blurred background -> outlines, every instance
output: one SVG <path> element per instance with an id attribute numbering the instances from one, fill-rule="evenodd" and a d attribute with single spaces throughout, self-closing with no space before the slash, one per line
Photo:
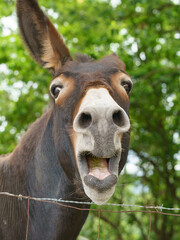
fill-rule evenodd
<path id="1" fill-rule="evenodd" d="M 180 9 L 179 0 L 95 0 L 39 0 L 39 3 L 62 35 L 72 54 L 79 52 L 87 54 L 96 59 L 114 52 L 125 62 L 127 70 L 134 82 L 134 88 L 130 98 L 130 114 L 132 129 L 130 150 L 127 164 L 121 175 L 114 195 L 109 202 L 116 203 L 147 205 L 170 207 L 180 207 L 180 76 Z M 14 0 L 0 0 L 0 154 L 4 154 L 12 151 L 27 128 L 29 124 L 36 120 L 48 106 L 49 98 L 48 89 L 51 78 L 50 74 L 35 63 L 23 46 L 17 27 Z M 143 213 L 102 213 L 101 216 L 99 240 L 147 240 L 149 232 L 149 214 Z M 180 217 L 167 216 L 158 214 L 151 214 L 151 240 L 180 240 Z M 97 212 L 91 212 L 77 240 L 90 240 L 97 239 L 99 218 Z M 107 208 L 114 211 L 127 210 L 137 210 L 137 208 L 123 208 L 112 206 Z M 177 210 L 172 213 L 180 213 Z"/>

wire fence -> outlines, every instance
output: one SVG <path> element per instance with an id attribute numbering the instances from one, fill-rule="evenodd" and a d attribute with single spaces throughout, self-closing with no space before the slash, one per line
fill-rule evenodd
<path id="1" fill-rule="evenodd" d="M 99 209 L 91 208 L 82 208 L 70 205 L 71 204 L 76 205 L 74 204 L 83 205 L 91 205 L 91 206 L 95 205 L 97 206 L 95 203 L 91 202 L 86 202 L 74 201 L 52 198 L 39 198 L 28 196 L 21 195 L 21 194 L 17 195 L 12 193 L 6 192 L 0 192 L 0 196 L 1 195 L 17 198 L 20 200 L 25 199 L 28 201 L 27 210 L 27 215 L 26 232 L 26 236 L 25 240 L 28 240 L 29 222 L 29 218 L 30 200 L 39 202 L 55 204 L 56 205 L 63 207 L 75 209 L 81 211 L 93 211 L 98 212 L 98 216 L 99 220 L 98 225 L 98 233 L 97 240 L 99 240 L 100 232 L 100 228 L 101 212 L 122 213 L 139 213 L 137 212 L 144 213 L 148 213 L 149 215 L 149 223 L 148 240 L 150 240 L 151 228 L 151 214 L 158 214 L 172 216 L 180 217 L 180 214 L 163 212 L 164 211 L 180 211 L 180 208 L 175 208 L 160 206 L 152 206 L 144 205 L 146 206 L 140 205 L 125 204 L 107 203 L 100 205 L 103 206 L 108 206 L 126 208 L 130 207 L 139 208 L 139 210 L 120 210 L 118 211 L 106 209 L 97 208 Z"/>

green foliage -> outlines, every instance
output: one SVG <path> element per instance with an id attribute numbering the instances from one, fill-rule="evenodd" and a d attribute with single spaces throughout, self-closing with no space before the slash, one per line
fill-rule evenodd
<path id="1" fill-rule="evenodd" d="M 100 0 L 81 0 L 51 1 L 39 0 L 40 4 L 57 26 L 59 31 L 63 35 L 71 53 L 83 52 L 97 59 L 115 51 L 125 63 L 127 67 L 127 71 L 132 77 L 134 81 L 134 89 L 131 96 L 131 103 L 130 114 L 132 126 L 131 151 L 130 163 L 138 159 L 134 165 L 134 170 L 131 174 L 127 166 L 120 177 L 118 186 L 111 202 L 131 204 L 150 205 L 163 205 L 169 207 L 180 207 L 180 190 L 179 186 L 180 178 L 180 84 L 179 76 L 180 48 L 179 18 L 180 10 L 177 1 L 157 0 L 124 0 L 120 1 Z M 17 29 L 14 25 L 15 21 L 15 5 L 13 0 L 5 0 L 0 2 L 0 112 L 0 155 L 13 150 L 22 135 L 30 123 L 40 116 L 48 104 L 48 87 L 51 80 L 50 74 L 35 63 L 24 48 Z M 100 239 L 121 240 L 139 240 L 148 238 L 149 215 L 141 213 L 101 213 Z M 151 240 L 178 240 L 180 235 L 180 219 L 175 217 L 152 214 Z M 96 239 L 98 234 L 98 213 L 91 212 L 85 225 L 81 232 L 79 239 Z M 109 208 L 114 211 L 125 210 L 117 207 Z M 120 4 L 113 5 L 116 2 Z"/>

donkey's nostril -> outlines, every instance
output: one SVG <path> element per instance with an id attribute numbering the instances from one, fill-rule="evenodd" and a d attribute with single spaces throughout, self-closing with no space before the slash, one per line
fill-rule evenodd
<path id="1" fill-rule="evenodd" d="M 122 111 L 119 110 L 119 111 L 114 112 L 112 117 L 113 119 L 113 121 L 117 126 L 122 127 L 124 126 L 125 122 L 125 121 Z"/>
<path id="2" fill-rule="evenodd" d="M 92 121 L 92 118 L 90 114 L 88 113 L 81 113 L 80 118 L 79 116 L 79 120 L 78 123 L 79 121 L 79 125 L 81 128 L 85 128 L 89 127 Z"/>

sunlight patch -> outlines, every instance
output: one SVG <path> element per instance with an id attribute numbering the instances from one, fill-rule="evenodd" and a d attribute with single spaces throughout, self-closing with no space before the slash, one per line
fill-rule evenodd
<path id="1" fill-rule="evenodd" d="M 2 36 L 8 36 L 12 34 L 12 32 L 17 30 L 17 21 L 16 16 L 17 15 L 13 14 L 7 17 L 2 17 L 0 21 L 0 24 L 1 22 L 3 26 L 2 27 Z"/>

